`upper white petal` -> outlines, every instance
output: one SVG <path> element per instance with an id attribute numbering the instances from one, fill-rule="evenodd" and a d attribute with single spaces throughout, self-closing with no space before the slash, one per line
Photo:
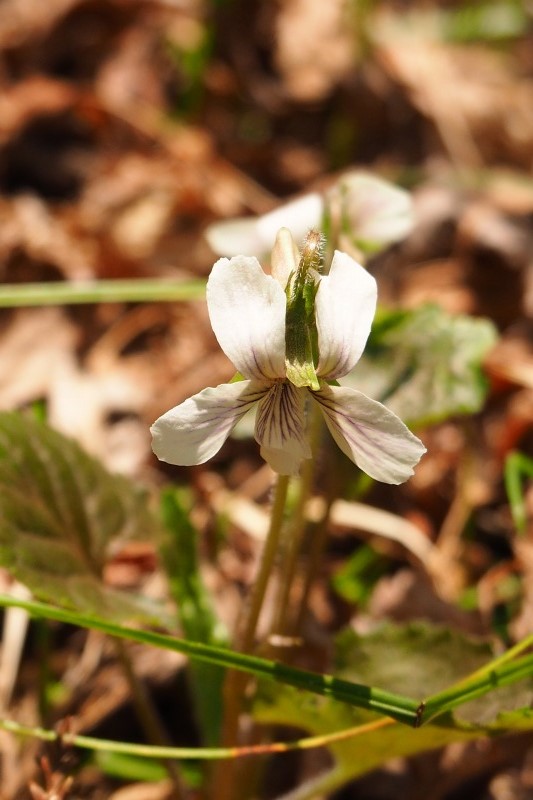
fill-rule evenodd
<path id="1" fill-rule="evenodd" d="M 316 193 L 310 193 L 287 203 L 261 216 L 241 218 L 216 223 L 206 228 L 205 235 L 210 246 L 218 255 L 229 256 L 238 254 L 262 257 L 268 257 L 274 245 L 277 233 L 280 228 L 285 227 L 289 229 L 297 243 L 303 239 L 310 228 L 320 227 L 324 205 L 322 197 Z"/>
<path id="2" fill-rule="evenodd" d="M 315 301 L 315 308 L 318 338 L 319 360 L 317 372 L 322 378 L 333 379 L 347 374 L 359 360 L 367 341 L 375 311 L 377 299 L 377 287 L 375 279 L 360 265 L 346 254 L 335 251 L 329 274 L 321 278 Z"/>
<path id="3" fill-rule="evenodd" d="M 256 258 L 238 256 L 231 259 L 220 259 L 214 266 L 207 283 L 207 301 L 211 324 L 221 347 L 236 367 L 245 377 L 260 380 L 267 380 L 285 376 L 285 322 L 286 298 L 282 287 L 275 279 L 265 274 Z"/>
<path id="4" fill-rule="evenodd" d="M 283 474 L 295 474 L 301 462 L 311 457 L 311 451 L 307 436 L 305 424 L 305 404 L 307 397 L 307 391 L 296 387 L 289 382 L 276 382 L 259 403 L 256 420 L 255 437 L 262 447 L 262 454 L 276 472 Z"/>
<path id="5" fill-rule="evenodd" d="M 313 396 L 319 403 L 329 429 L 340 449 L 365 472 L 373 478 L 386 483 L 399 484 L 407 480 L 413 473 L 413 468 L 418 462 L 425 451 L 424 445 L 405 425 L 396 415 L 380 403 L 369 398 L 360 392 L 344 387 L 333 387 L 325 385 L 319 392 L 314 392 Z"/>
<path id="6" fill-rule="evenodd" d="M 215 223 L 207 227 L 204 234 L 212 250 L 217 254 L 223 256 L 231 256 L 238 254 L 249 256 L 258 256 L 263 255 L 264 244 L 258 229 L 258 217 L 242 217 Z"/>
<path id="7" fill-rule="evenodd" d="M 348 226 L 347 235 L 353 238 L 375 246 L 383 246 L 404 238 L 412 228 L 414 223 L 412 199 L 408 192 L 374 175 L 359 171 L 352 171 L 341 177 L 337 184 L 328 193 L 327 198 L 333 213 L 341 216 L 341 226 Z"/>
<path id="8" fill-rule="evenodd" d="M 322 197 L 317 193 L 310 193 L 285 204 L 257 219 L 257 230 L 265 248 L 270 252 L 274 245 L 278 231 L 283 227 L 289 229 L 297 245 L 304 239 L 310 229 L 321 227 L 324 205 Z"/>
<path id="9" fill-rule="evenodd" d="M 153 437 L 152 447 L 154 452 L 159 459 L 168 463 L 186 466 L 203 463 L 216 454 L 239 420 L 253 404 L 259 401 L 268 391 L 269 387 L 252 381 L 243 381 L 232 384 L 222 384 L 215 388 L 208 388 L 181 403 L 157 419 L 150 429 Z"/>

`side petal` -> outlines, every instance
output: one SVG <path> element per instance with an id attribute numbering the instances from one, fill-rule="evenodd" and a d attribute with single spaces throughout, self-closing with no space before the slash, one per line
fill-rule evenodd
<path id="1" fill-rule="evenodd" d="M 311 449 L 306 435 L 305 404 L 307 397 L 307 390 L 298 388 L 288 382 L 276 382 L 260 402 L 256 417 L 255 438 L 261 446 L 262 454 L 275 471 L 281 474 L 296 474 L 302 461 L 311 457 Z"/>
<path id="2" fill-rule="evenodd" d="M 238 256 L 231 259 L 221 259 L 215 263 L 207 283 L 207 302 L 212 327 L 221 347 L 236 367 L 247 378 L 266 381 L 285 375 L 285 322 L 286 300 L 284 290 L 275 279 L 265 274 L 256 258 Z"/>
<path id="3" fill-rule="evenodd" d="M 289 229 L 297 245 L 301 242 L 311 228 L 320 228 L 321 226 L 324 203 L 322 197 L 317 193 L 308 193 L 258 218 L 257 223 L 257 229 L 266 249 L 271 250 L 273 246 L 279 229 L 284 227 Z"/>
<path id="4" fill-rule="evenodd" d="M 377 285 L 375 279 L 360 265 L 346 254 L 335 251 L 329 274 L 321 278 L 315 301 L 315 309 L 318 338 L 319 360 L 317 372 L 322 378 L 333 379 L 347 374 L 359 360 L 367 341 L 375 311 L 377 299 Z"/>
<path id="5" fill-rule="evenodd" d="M 232 384 L 222 384 L 215 388 L 208 388 L 186 400 L 157 419 L 151 428 L 153 440 L 152 447 L 155 454 L 159 459 L 168 463 L 184 466 L 194 465 L 203 463 L 216 454 L 242 416 L 268 392 L 269 386 L 249 381 L 244 381 Z"/>
<path id="6" fill-rule="evenodd" d="M 413 468 L 419 461 L 426 450 L 423 444 L 405 425 L 397 416 L 379 402 L 372 400 L 362 393 L 346 387 L 333 387 L 325 385 L 320 391 L 314 392 L 313 396 L 320 405 L 328 427 L 339 448 L 365 472 L 376 480 L 392 484 L 401 484 L 413 474 Z"/>
<path id="7" fill-rule="evenodd" d="M 297 270 L 300 258 L 300 253 L 288 228 L 281 228 L 278 232 L 275 243 L 271 255 L 271 274 L 285 290 L 290 276 Z"/>
<path id="8" fill-rule="evenodd" d="M 287 203 L 262 216 L 240 218 L 214 223 L 206 229 L 205 236 L 210 246 L 218 255 L 227 256 L 238 254 L 249 256 L 268 257 L 274 244 L 278 230 L 282 227 L 287 227 L 291 232 L 296 242 L 300 242 L 311 228 L 320 227 L 324 205 L 322 198 L 318 193 L 310 193 Z"/>
<path id="9" fill-rule="evenodd" d="M 254 217 L 243 217 L 214 223 L 206 228 L 204 235 L 210 247 L 217 255 L 230 257 L 236 254 L 248 256 L 263 255 L 262 251 L 264 246 L 257 226 L 258 218 Z"/>
<path id="10" fill-rule="evenodd" d="M 414 225 L 413 206 L 410 193 L 374 175 L 364 172 L 349 172 L 340 179 L 332 194 L 337 190 L 343 206 L 343 222 L 348 225 L 348 235 L 357 240 L 371 246 L 371 249 L 379 249 L 403 238 L 409 234 Z"/>

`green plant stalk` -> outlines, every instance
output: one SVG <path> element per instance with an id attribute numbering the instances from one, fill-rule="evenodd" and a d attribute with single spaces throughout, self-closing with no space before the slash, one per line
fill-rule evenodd
<path id="1" fill-rule="evenodd" d="M 275 561 L 279 546 L 289 482 L 289 476 L 278 475 L 268 535 L 262 555 L 259 570 L 254 585 L 250 602 L 250 606 L 241 632 L 237 638 L 237 645 L 240 652 L 248 653 L 252 650 L 256 633 L 257 625 L 264 600 L 268 582 L 272 574 Z"/>
<path id="2" fill-rule="evenodd" d="M 312 483 L 316 461 L 314 457 L 303 462 L 301 471 L 298 497 L 288 532 L 288 545 L 282 566 L 280 585 L 280 590 L 277 597 L 272 628 L 272 633 L 283 635 L 294 633 L 296 620 L 290 620 L 288 614 L 290 594 L 296 572 L 298 557 L 300 553 L 306 524 L 305 513 L 306 505 L 311 493 Z M 316 451 L 321 430 L 322 417 L 317 404 L 313 404 L 310 427 L 311 449 L 314 455 Z"/>
<path id="3" fill-rule="evenodd" d="M 506 460 L 504 468 L 504 481 L 511 512 L 515 526 L 519 534 L 523 535 L 526 530 L 527 522 L 526 507 L 524 497 L 524 492 L 522 482 L 523 478 L 533 478 L 533 460 L 521 453 L 517 452 L 511 452 Z"/>
<path id="4" fill-rule="evenodd" d="M 326 545 L 327 537 L 327 525 L 331 510 L 334 500 L 332 494 L 328 493 L 324 510 L 314 529 L 302 593 L 300 598 L 296 617 L 295 630 L 301 630 L 304 621 L 308 606 L 308 601 L 312 586 L 319 572 Z"/>
<path id="5" fill-rule="evenodd" d="M 491 674 L 497 669 L 511 661 L 530 647 L 533 647 L 533 635 L 530 635 L 525 638 L 507 650 L 499 656 L 490 662 L 454 684 L 452 688 L 457 688 L 469 684 L 476 680 L 484 678 Z"/>
<path id="6" fill-rule="evenodd" d="M 325 746 L 335 742 L 357 737 L 395 723 L 389 719 L 383 718 L 362 725 L 328 734 L 322 734 L 287 742 L 278 742 L 239 747 L 215 748 L 201 748 L 166 746 L 158 746 L 102 739 L 71 733 L 62 733 L 52 730 L 24 725 L 9 719 L 0 719 L 0 729 L 21 737 L 35 738 L 47 742 L 61 741 L 62 743 L 97 752 L 107 752 L 160 760 L 171 760 L 192 759 L 205 761 L 224 760 L 250 756 L 312 749 Z"/>
<path id="7" fill-rule="evenodd" d="M 533 678 L 533 653 L 513 661 L 507 662 L 494 665 L 494 661 L 488 664 L 481 675 L 475 673 L 473 679 L 466 679 L 460 683 L 428 698 L 419 706 L 418 721 L 417 725 L 423 725 L 438 715 L 450 711 L 467 702 L 488 693 L 493 690 L 527 678 Z"/>
<path id="8" fill-rule="evenodd" d="M 453 687 L 426 698 L 423 704 L 411 698 L 326 675 L 290 667 L 275 661 L 187 641 L 170 636 L 131 628 L 43 603 L 0 595 L 0 606 L 24 608 L 30 615 L 39 618 L 46 618 L 104 632 L 114 636 L 181 653 L 206 662 L 243 671 L 253 675 L 289 685 L 383 714 L 402 723 L 414 726 L 424 724 L 439 714 L 457 707 L 469 700 L 487 693 L 493 689 L 533 676 L 533 653 L 510 662 L 506 654 L 486 665 L 481 676 L 478 671 Z M 515 654 L 530 644 L 532 636 L 508 652 Z"/>
<path id="9" fill-rule="evenodd" d="M 180 626 L 185 639 L 228 648 L 229 640 L 224 627 L 215 614 L 210 597 L 202 579 L 198 553 L 198 534 L 191 521 L 189 513 L 182 507 L 176 489 L 164 489 L 161 495 L 160 509 L 166 532 L 160 547 L 162 563 L 168 576 L 170 593 L 175 600 Z M 222 693 L 225 671 L 219 667 L 193 660 L 189 666 L 190 687 L 196 716 L 204 745 L 213 746 L 219 744 L 222 721 Z"/>
<path id="10" fill-rule="evenodd" d="M 0 286 L 0 308 L 7 308 L 37 306 L 82 304 L 116 302 L 171 302 L 201 299 L 205 298 L 205 280 L 178 280 L 170 279 L 131 279 L 67 282 L 32 283 L 18 284 L 4 284 Z"/>

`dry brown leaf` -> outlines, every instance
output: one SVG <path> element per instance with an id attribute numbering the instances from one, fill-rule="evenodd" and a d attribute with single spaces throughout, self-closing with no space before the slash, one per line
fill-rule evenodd
<path id="1" fill-rule="evenodd" d="M 110 795 L 109 800 L 171 800 L 174 796 L 174 788 L 170 780 L 165 780 L 154 783 L 147 783 L 147 782 L 132 784 L 117 790 Z"/>
<path id="2" fill-rule="evenodd" d="M 6 327 L 0 340 L 0 361 L 2 365 L 2 371 L 0 375 L 0 409 L 7 410 L 28 405 L 37 400 L 47 397 L 55 374 L 62 369 L 64 363 L 70 359 L 77 340 L 77 334 L 74 326 L 62 311 L 52 308 L 33 310 L 20 310 L 15 312 L 11 321 Z"/>
<path id="3" fill-rule="evenodd" d="M 38 75 L 29 78 L 10 87 L 3 87 L 0 97 L 0 143 L 6 142 L 37 116 L 45 115 L 47 116 L 70 110 L 76 102 L 76 91 L 70 86 L 64 82 Z"/>
<path id="4" fill-rule="evenodd" d="M 31 281 L 39 281 L 43 277 L 40 273 L 44 266 L 48 268 L 53 267 L 66 278 L 74 280 L 94 278 L 97 249 L 94 242 L 73 230 L 59 212 L 53 210 L 43 200 L 32 194 L 24 194 L 8 200 L 0 198 L 0 217 L 2 221 L 0 228 L 0 259 L 3 267 L 2 279 L 7 282 L 17 282 L 21 277 Z M 16 274 L 17 265 L 25 260 L 27 274 L 20 276 Z"/>
<path id="5" fill-rule="evenodd" d="M 3 0 L 2 7 L 3 12 L 0 18 L 0 49 L 11 48 L 23 44 L 29 39 L 43 35 L 55 25 L 60 18 L 72 8 L 80 4 L 82 0 L 48 0 L 47 4 L 39 0 Z"/>
<path id="6" fill-rule="evenodd" d="M 378 582 L 369 604 L 369 612 L 372 618 L 377 619 L 389 618 L 401 622 L 424 619 L 439 624 L 450 625 L 466 632 L 476 634 L 485 633 L 484 626 L 478 614 L 474 612 L 465 612 L 440 597 L 436 592 L 430 580 L 410 570 L 403 569 L 392 576 L 383 578 Z"/>
<path id="7" fill-rule="evenodd" d="M 503 67 L 500 59 L 484 47 L 465 47 L 423 39 L 419 31 L 418 36 L 392 37 L 383 36 L 379 42 L 378 53 L 381 62 L 392 78 L 405 86 L 419 111 L 433 121 L 452 160 L 457 167 L 481 168 L 487 161 L 501 161 L 503 157 L 520 162 L 528 168 L 531 164 L 531 149 L 533 142 L 533 81 L 513 75 L 510 69 Z"/>
<path id="8" fill-rule="evenodd" d="M 330 0 L 318 3 L 314 0 L 288 0 L 280 5 L 276 22 L 275 62 L 283 81 L 285 90 L 296 100 L 305 102 L 322 100 L 340 80 L 352 71 L 354 63 L 354 36 L 350 23 L 350 4 L 343 0 Z"/>

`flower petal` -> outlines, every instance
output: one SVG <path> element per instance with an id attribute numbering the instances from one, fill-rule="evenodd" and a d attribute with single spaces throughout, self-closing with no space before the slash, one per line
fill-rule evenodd
<path id="1" fill-rule="evenodd" d="M 236 367 L 245 377 L 263 381 L 285 376 L 285 322 L 286 298 L 282 287 L 274 278 L 266 275 L 256 258 L 238 256 L 230 260 L 221 259 L 214 265 L 207 284 L 207 302 L 212 326 L 221 347 Z"/>
<path id="2" fill-rule="evenodd" d="M 302 459 L 300 454 L 294 454 L 290 453 L 286 450 L 278 450 L 261 446 L 260 451 L 261 457 L 267 462 L 273 471 L 281 475 L 296 476 L 299 474 Z"/>
<path id="3" fill-rule="evenodd" d="M 319 392 L 314 392 L 313 396 L 320 405 L 330 432 L 341 450 L 365 472 L 373 478 L 386 483 L 399 484 L 407 480 L 413 473 L 413 468 L 418 462 L 425 451 L 423 444 L 404 424 L 399 418 L 379 402 L 372 400 L 362 393 L 346 387 L 333 387 L 325 385 Z"/>
<path id="4" fill-rule="evenodd" d="M 340 233 L 372 250 L 380 249 L 407 236 L 414 224 L 412 199 L 408 192 L 374 175 L 356 170 L 344 174 L 326 196 L 326 202 L 335 221 L 340 228 Z"/>
<path id="5" fill-rule="evenodd" d="M 186 400 L 157 419 L 151 428 L 153 438 L 152 449 L 159 459 L 168 463 L 186 466 L 203 463 L 216 454 L 242 416 L 268 392 L 269 386 L 250 381 L 243 381 L 232 384 L 222 384 L 215 388 L 208 388 Z"/>
<path id="6" fill-rule="evenodd" d="M 257 228 L 258 218 L 254 217 L 241 217 L 212 224 L 205 229 L 204 234 L 211 249 L 218 255 L 230 257 L 239 254 L 248 256 L 261 255 L 264 246 Z"/>
<path id="7" fill-rule="evenodd" d="M 271 274 L 281 285 L 285 289 L 290 276 L 297 270 L 300 258 L 300 254 L 298 249 L 288 228 L 281 228 L 278 232 L 271 256 Z"/>
<path id="8" fill-rule="evenodd" d="M 288 227 L 297 243 L 302 240 L 310 228 L 320 227 L 324 204 L 320 194 L 310 193 L 281 206 L 262 216 L 241 218 L 216 223 L 206 228 L 205 235 L 210 246 L 218 255 L 231 256 L 237 254 L 251 256 L 268 257 L 274 244 L 278 230 L 282 227 Z"/>
<path id="9" fill-rule="evenodd" d="M 301 461 L 311 457 L 311 449 L 306 435 L 305 422 L 305 404 L 307 397 L 307 391 L 296 387 L 288 382 L 276 382 L 260 402 L 256 419 L 255 437 L 262 448 L 262 454 L 276 472 L 283 474 L 295 474 L 298 470 Z"/>
<path id="10" fill-rule="evenodd" d="M 317 372 L 322 378 L 333 379 L 347 374 L 358 361 L 365 347 L 375 312 L 377 297 L 377 287 L 375 279 L 361 266 L 346 254 L 335 251 L 329 274 L 321 278 L 315 301 L 315 309 L 318 337 L 319 361 Z"/>
<path id="11" fill-rule="evenodd" d="M 322 197 L 317 193 L 309 193 L 277 208 L 257 219 L 257 227 L 265 248 L 270 251 L 274 245 L 278 230 L 283 227 L 288 228 L 292 235 L 297 245 L 301 242 L 311 228 L 317 228 L 321 227 L 324 204 Z"/>

